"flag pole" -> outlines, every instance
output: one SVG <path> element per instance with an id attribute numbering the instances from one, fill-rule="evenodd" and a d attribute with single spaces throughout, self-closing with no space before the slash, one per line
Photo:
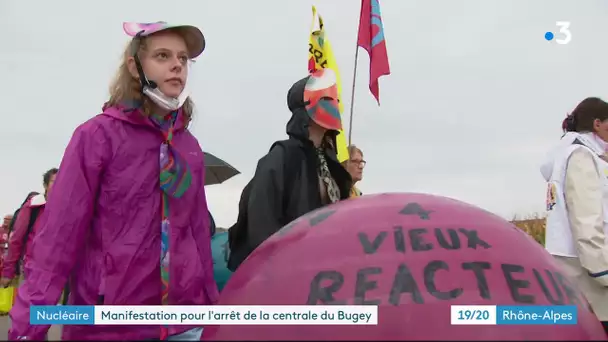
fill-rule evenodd
<path id="1" fill-rule="evenodd" d="M 359 17 L 359 22 L 357 34 L 356 50 L 354 59 L 353 78 L 351 93 L 350 112 L 349 122 L 348 141 L 348 146 L 352 145 L 352 128 L 354 108 L 354 103 L 356 84 L 357 71 L 358 61 L 358 55 L 359 51 L 358 38 L 359 33 L 361 24 L 361 17 Z M 363 5 L 363 0 L 361 2 L 360 16 L 361 16 L 361 13 Z"/>
<path id="2" fill-rule="evenodd" d="M 349 123 L 348 144 L 350 147 L 352 140 L 352 127 L 353 121 L 354 103 L 355 93 L 356 83 L 357 71 L 358 57 L 359 47 L 357 43 L 356 49 L 354 65 L 353 76 L 353 80 L 351 93 L 350 112 Z"/>

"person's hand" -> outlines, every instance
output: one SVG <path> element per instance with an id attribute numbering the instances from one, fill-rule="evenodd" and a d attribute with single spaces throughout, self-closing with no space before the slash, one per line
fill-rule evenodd
<path id="1" fill-rule="evenodd" d="M 3 286 L 1 287 L 6 288 L 13 284 L 13 278 L 7 278 L 3 277 L 1 278 L 0 279 L 0 286 Z"/>

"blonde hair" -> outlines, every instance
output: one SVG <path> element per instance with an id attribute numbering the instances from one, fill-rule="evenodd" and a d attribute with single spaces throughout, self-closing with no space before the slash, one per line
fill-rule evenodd
<path id="1" fill-rule="evenodd" d="M 350 156 L 358 152 L 363 158 L 363 153 L 361 149 L 356 146 L 356 145 L 353 144 L 348 146 L 348 150 L 349 156 Z"/>
<path id="2" fill-rule="evenodd" d="M 354 154 L 358 152 L 363 158 L 363 153 L 361 149 L 359 149 L 356 145 L 352 144 L 347 147 L 349 158 L 341 163 L 345 168 L 350 160 L 350 157 Z"/>
<path id="3" fill-rule="evenodd" d="M 125 101 L 133 100 L 142 103 L 142 113 L 147 116 L 151 115 L 152 107 L 152 103 L 150 99 L 142 94 L 142 89 L 139 77 L 133 77 L 128 68 L 128 61 L 133 56 L 133 52 L 137 47 L 137 54 L 141 56 L 147 52 L 147 37 L 143 37 L 133 39 L 128 43 L 123 53 L 122 61 L 116 74 L 109 88 L 110 98 L 103 108 L 117 105 Z M 193 102 L 189 96 L 182 106 L 182 114 L 184 118 L 185 125 L 187 128 L 193 117 L 194 107 Z M 179 34 L 179 29 L 172 29 L 172 31 Z"/>

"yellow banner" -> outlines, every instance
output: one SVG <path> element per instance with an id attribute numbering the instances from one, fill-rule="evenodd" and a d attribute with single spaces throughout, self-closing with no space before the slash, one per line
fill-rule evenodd
<path id="1" fill-rule="evenodd" d="M 339 109 L 342 120 L 343 127 L 345 122 L 344 118 L 343 103 L 341 97 L 341 89 L 342 91 L 340 74 L 332 50 L 331 45 L 326 35 L 323 25 L 323 21 L 320 15 L 318 15 L 315 6 L 312 7 L 313 15 L 309 45 L 309 69 L 316 69 L 329 68 L 335 72 L 337 79 L 337 83 L 339 102 Z M 337 137 L 337 144 L 338 160 L 342 162 L 349 159 L 346 137 L 342 128 Z M 314 31 L 315 20 L 318 16 L 319 29 Z"/>

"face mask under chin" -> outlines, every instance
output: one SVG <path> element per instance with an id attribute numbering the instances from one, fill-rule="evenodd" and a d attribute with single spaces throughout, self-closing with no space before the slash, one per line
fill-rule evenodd
<path id="1" fill-rule="evenodd" d="M 146 86 L 142 92 L 149 98 L 157 105 L 162 108 L 169 111 L 173 111 L 177 110 L 182 107 L 186 100 L 189 94 L 185 88 L 178 98 L 169 97 L 163 94 L 158 88 L 152 89 Z"/>

